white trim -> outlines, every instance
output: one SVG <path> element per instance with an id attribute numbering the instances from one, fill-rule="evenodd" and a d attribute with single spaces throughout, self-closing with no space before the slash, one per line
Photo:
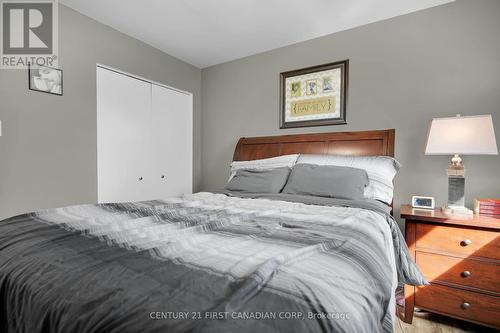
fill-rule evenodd
<path id="1" fill-rule="evenodd" d="M 98 63 L 96 63 L 96 69 L 99 67 L 108 70 L 124 75 L 143 81 L 159 86 L 175 91 L 188 95 L 193 95 L 191 92 L 182 90 L 177 88 L 160 83 L 134 74 L 109 66 Z"/>

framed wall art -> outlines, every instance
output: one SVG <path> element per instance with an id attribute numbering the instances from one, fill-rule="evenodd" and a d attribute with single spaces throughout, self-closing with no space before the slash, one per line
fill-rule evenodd
<path id="1" fill-rule="evenodd" d="M 37 66 L 29 64 L 28 70 L 29 82 L 29 89 L 32 90 L 56 95 L 63 96 L 63 71 L 60 69 L 42 66 Z"/>
<path id="2" fill-rule="evenodd" d="M 348 60 L 296 70 L 280 73 L 280 128 L 287 128 L 328 125 L 346 124 L 347 89 L 348 79 Z"/>

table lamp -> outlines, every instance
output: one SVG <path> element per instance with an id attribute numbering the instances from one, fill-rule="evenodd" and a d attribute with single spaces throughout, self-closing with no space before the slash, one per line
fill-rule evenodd
<path id="1" fill-rule="evenodd" d="M 444 212 L 452 214 L 463 214 L 468 215 L 472 214 L 472 210 L 465 207 L 465 169 L 460 154 L 465 155 L 497 155 L 498 151 L 494 132 L 492 116 L 490 115 L 464 116 L 457 115 L 456 117 L 440 118 L 433 119 L 430 125 L 425 152 L 425 155 L 453 155 L 447 170 L 448 180 L 448 205 L 442 208 Z"/>

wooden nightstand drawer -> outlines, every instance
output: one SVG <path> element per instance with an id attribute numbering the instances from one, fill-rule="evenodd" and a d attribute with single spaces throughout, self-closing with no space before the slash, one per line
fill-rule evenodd
<path id="1" fill-rule="evenodd" d="M 500 293 L 500 263 L 484 262 L 478 260 L 457 258 L 435 254 L 416 251 L 416 260 L 417 264 L 426 278 L 429 282 L 436 281 L 441 281 L 454 284 L 476 288 L 483 289 L 488 291 Z"/>
<path id="2" fill-rule="evenodd" d="M 471 256 L 482 257 L 500 260 L 500 237 L 498 232 L 457 227 L 429 224 L 422 224 L 418 223 L 416 227 L 416 249 L 429 249 L 438 251 L 447 252 L 463 256 Z"/>
<path id="3" fill-rule="evenodd" d="M 416 306 L 429 310 L 433 310 L 440 313 L 447 314 L 476 322 L 480 322 L 500 328 L 500 298 L 496 297 L 438 285 L 431 285 L 424 287 L 417 287 L 416 294 Z"/>

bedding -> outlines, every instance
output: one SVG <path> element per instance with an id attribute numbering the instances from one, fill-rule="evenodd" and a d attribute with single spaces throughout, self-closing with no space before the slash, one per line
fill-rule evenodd
<path id="1" fill-rule="evenodd" d="M 269 169 L 252 169 L 248 170 L 244 169 L 237 170 L 235 174 L 225 187 L 226 190 L 241 192 L 256 193 L 280 193 L 286 183 L 290 173 L 290 167 L 279 167 L 281 168 Z"/>
<path id="2" fill-rule="evenodd" d="M 72 206 L 16 216 L 0 222 L 0 332 L 338 332 L 393 332 L 394 293 L 397 283 L 422 284 L 426 282 L 410 258 L 398 227 L 383 205 L 375 201 L 358 201 L 283 194 L 243 194 L 226 191 L 226 194 L 205 192 L 159 201 Z"/>
<path id="3" fill-rule="evenodd" d="M 363 169 L 367 172 L 369 179 L 369 183 L 364 192 L 364 197 L 368 199 L 373 199 L 382 201 L 388 204 L 392 204 L 394 187 L 393 180 L 401 166 L 397 160 L 388 156 L 357 156 L 335 155 L 307 154 L 301 154 L 296 163 L 301 164 L 333 165 Z"/>
<path id="4" fill-rule="evenodd" d="M 232 178 L 238 170 L 248 170 L 271 169 L 285 167 L 292 168 L 295 164 L 299 156 L 298 154 L 291 154 L 287 155 L 283 155 L 275 157 L 269 158 L 252 160 L 244 161 L 233 161 L 230 165 L 230 176 L 229 180 L 233 179 Z"/>
<path id="5" fill-rule="evenodd" d="M 369 182 L 366 170 L 347 167 L 333 166 L 323 166 L 311 164 L 298 164 L 293 167 L 287 183 L 282 193 L 293 194 L 310 195 L 314 196 L 340 198 L 343 199 L 362 199 L 364 196 L 364 190 Z"/>

